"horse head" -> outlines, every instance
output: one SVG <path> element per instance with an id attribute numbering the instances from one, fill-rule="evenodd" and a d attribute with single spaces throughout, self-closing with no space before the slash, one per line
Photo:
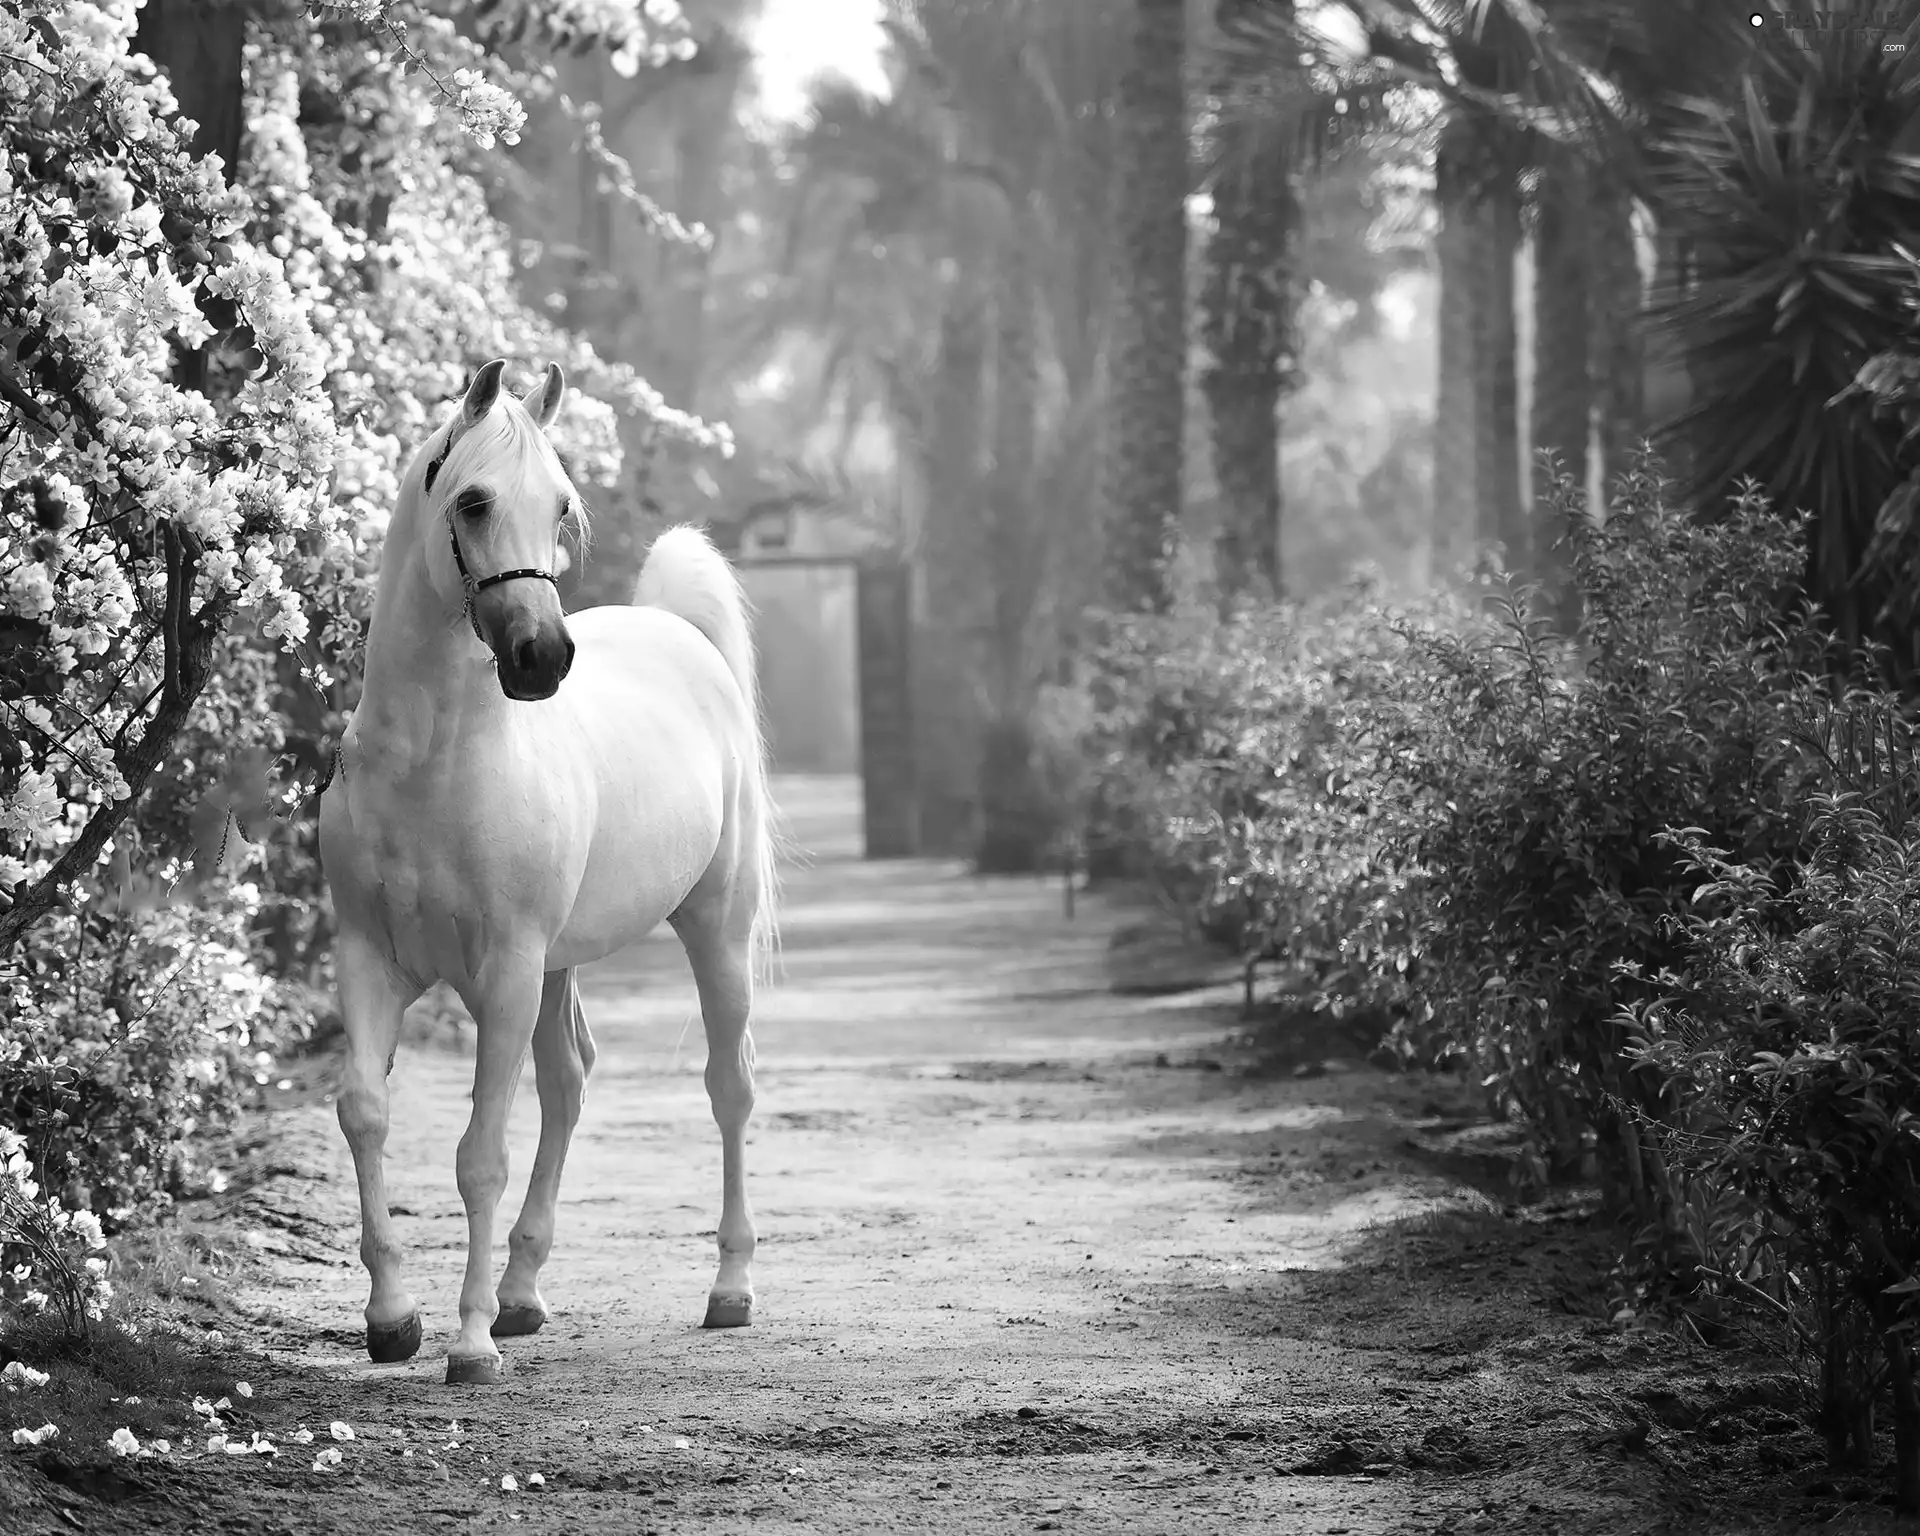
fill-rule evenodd
<path id="1" fill-rule="evenodd" d="M 426 468 L 421 494 L 444 519 L 463 612 L 494 658 L 501 688 L 510 700 L 535 701 L 553 697 L 570 669 L 575 651 L 558 593 L 557 572 L 565 567 L 560 533 L 569 516 L 579 525 L 583 516 L 578 494 L 545 433 L 565 397 L 565 377 L 558 364 L 550 364 L 543 379 L 518 400 L 502 389 L 503 359 L 481 367 L 467 389 L 458 414 Z"/>

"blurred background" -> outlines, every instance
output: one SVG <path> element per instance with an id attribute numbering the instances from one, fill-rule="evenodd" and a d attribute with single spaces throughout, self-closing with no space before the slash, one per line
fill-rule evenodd
<path id="1" fill-rule="evenodd" d="M 659 237 L 577 149 L 576 116 L 546 104 L 517 148 L 509 219 L 523 240 L 529 297 L 683 409 L 733 428 L 732 458 L 628 454 L 640 515 L 612 529 L 579 579 L 576 601 L 621 600 L 645 540 L 663 520 L 702 520 L 743 563 L 761 611 L 767 708 L 782 770 L 865 771 L 870 852 L 963 854 L 987 869 L 1030 869 L 1055 858 L 1073 764 L 1102 613 L 1313 599 L 1356 577 L 1412 593 L 1502 571 L 1537 588 L 1539 610 L 1570 635 L 1580 608 L 1566 543 L 1545 513 L 1556 471 L 1603 517 L 1604 489 L 1652 434 L 1686 493 L 1709 507 L 1746 472 L 1789 499 L 1820 482 L 1816 589 L 1850 640 L 1871 629 L 1857 576 L 1875 513 L 1904 473 L 1877 448 L 1871 486 L 1837 467 L 1842 416 L 1819 414 L 1876 345 L 1818 339 L 1852 289 L 1792 282 L 1791 260 L 1894 259 L 1821 177 L 1820 158 L 1891 154 L 1911 107 L 1881 119 L 1860 103 L 1907 101 L 1914 67 L 1837 3 L 1802 13 L 1709 0 L 1242 0 L 683 0 L 696 52 L 626 78 L 601 51 L 556 60 L 562 92 L 588 103 L 644 195 L 715 237 L 706 249 Z M 1888 334 L 1902 323 L 1885 273 L 1858 307 Z"/>
<path id="2" fill-rule="evenodd" d="M 1097 530 L 1101 435 L 1116 323 L 1118 100 L 1131 42 L 1123 0 L 685 0 L 696 56 L 623 79 L 603 51 L 557 61 L 562 91 L 599 105 L 603 133 L 645 194 L 716 237 L 708 251 L 662 240 L 598 183 L 601 171 L 575 151 L 577 124 L 555 106 L 538 109 L 513 159 L 525 176 L 508 217 L 525 242 L 529 295 L 608 358 L 633 364 L 675 406 L 731 425 L 739 451 L 727 462 L 630 455 L 650 515 L 629 537 L 603 528 L 575 600 L 620 600 L 652 523 L 694 518 L 743 558 L 760 615 L 767 707 L 779 767 L 791 771 L 856 771 L 861 761 L 856 564 L 901 566 L 909 588 L 916 721 L 869 723 L 914 734 L 915 810 L 892 840 L 927 852 L 978 853 L 983 811 L 976 767 L 989 723 L 1026 713 L 1069 651 L 1075 618 L 1100 595 Z M 1431 580 L 1436 311 L 1427 102 L 1365 117 L 1329 74 L 1323 103 L 1300 99 L 1306 77 L 1267 107 L 1285 138 L 1313 141 L 1310 162 L 1277 142 L 1233 167 L 1234 225 L 1221 233 L 1206 166 L 1210 79 L 1193 80 L 1194 185 L 1182 191 L 1193 307 L 1216 314 L 1247 302 L 1221 285 L 1273 284 L 1253 358 L 1219 357 L 1192 325 L 1183 526 L 1204 578 L 1233 464 L 1219 464 L 1208 402 L 1237 398 L 1272 421 L 1266 433 L 1233 419 L 1223 451 L 1275 455 L 1268 494 L 1289 589 L 1323 589 L 1364 565 L 1401 584 Z M 1270 85 L 1276 62 L 1221 55 L 1213 0 L 1193 0 L 1185 68 Z M 1016 828 L 1000 862 L 1032 860 Z M 1532 269 L 1530 246 L 1516 257 L 1523 290 Z"/>

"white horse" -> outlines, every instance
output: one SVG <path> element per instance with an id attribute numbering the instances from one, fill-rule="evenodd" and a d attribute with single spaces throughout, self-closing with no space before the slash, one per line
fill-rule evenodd
<path id="1" fill-rule="evenodd" d="M 337 917 L 336 970 L 348 1044 L 337 1109 L 356 1164 L 369 1292 L 367 1352 L 380 1363 L 410 1359 L 422 1341 L 420 1309 L 403 1284 L 381 1162 L 389 1126 L 388 1084 L 404 1009 L 438 979 L 459 992 L 478 1026 L 471 1119 L 457 1150 L 457 1181 L 468 1219 L 468 1255 L 447 1381 L 492 1384 L 505 1375 L 495 1337 L 535 1332 L 549 1315 L 536 1282 L 551 1247 L 560 1174 L 595 1053 L 576 987 L 575 968 L 633 945 L 666 918 L 692 961 L 710 1054 L 704 1078 L 723 1144 L 719 1261 L 704 1326 L 737 1327 L 751 1322 L 754 1231 L 744 1180 L 744 1133 L 754 1100 L 750 1009 L 755 968 L 774 942 L 774 836 L 747 607 L 732 568 L 697 529 L 673 528 L 652 545 L 631 606 L 604 606 L 564 616 L 553 575 L 562 524 L 584 511 L 545 433 L 566 391 L 557 365 L 520 401 L 501 391 L 502 360 L 476 374 L 456 415 L 421 448 L 403 482 L 382 557 L 361 699 L 342 741 L 338 775 L 321 802 L 321 854 Z M 508 1178 L 506 1118 L 531 1043 L 542 1122 L 529 1187 L 496 1295 L 490 1284 L 495 1215 Z"/>

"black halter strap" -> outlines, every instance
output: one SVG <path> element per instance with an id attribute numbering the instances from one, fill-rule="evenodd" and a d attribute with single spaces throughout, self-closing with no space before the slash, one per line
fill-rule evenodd
<path id="1" fill-rule="evenodd" d="M 478 639 L 485 645 L 488 639 L 480 628 L 474 606 L 474 599 L 481 591 L 512 580 L 525 578 L 542 579 L 558 586 L 557 574 L 543 568 L 527 567 L 511 569 L 476 579 L 471 573 L 465 561 L 455 522 L 450 517 L 448 524 L 451 546 L 463 589 L 463 612 Z M 452 445 L 452 437 L 428 466 L 423 489 L 431 490 L 434 481 Z"/>

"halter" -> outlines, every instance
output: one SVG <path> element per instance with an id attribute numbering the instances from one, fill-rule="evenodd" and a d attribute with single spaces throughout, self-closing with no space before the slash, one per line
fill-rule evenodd
<path id="1" fill-rule="evenodd" d="M 477 579 L 469 571 L 460 545 L 456 523 L 450 517 L 448 528 L 454 558 L 463 589 L 463 613 L 481 644 L 489 644 L 479 624 L 473 601 L 479 593 L 491 587 L 521 578 L 543 579 L 558 587 L 558 576 L 549 570 L 532 567 L 515 568 Z M 428 465 L 423 490 L 429 491 L 452 446 L 453 438 L 450 434 L 448 442 Z"/>

